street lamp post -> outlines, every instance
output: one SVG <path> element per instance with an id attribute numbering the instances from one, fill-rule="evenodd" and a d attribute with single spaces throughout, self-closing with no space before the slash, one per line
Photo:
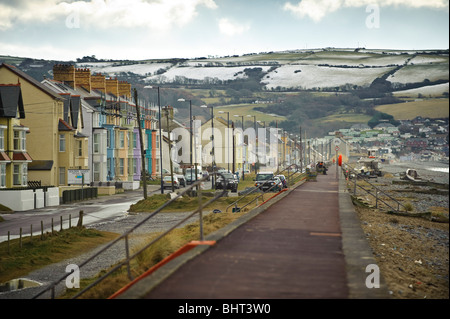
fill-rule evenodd
<path id="1" fill-rule="evenodd" d="M 242 146 L 241 150 L 242 160 L 242 180 L 245 180 L 245 159 L 243 155 L 244 153 L 243 154 L 244 146 L 243 148 L 244 142 L 244 116 L 238 115 L 233 115 L 236 117 L 241 117 L 242 133 Z"/>
<path id="2" fill-rule="evenodd" d="M 212 162 L 213 176 L 211 185 L 212 189 L 215 189 L 216 171 L 215 155 L 214 140 L 214 123 L 213 118 L 214 120 L 214 115 L 213 106 L 202 105 L 201 107 L 204 108 L 210 108 L 211 110 L 211 127 L 212 131 L 211 135 L 212 145 Z"/>
<path id="3" fill-rule="evenodd" d="M 227 149 L 226 153 L 227 163 L 228 171 L 230 171 L 229 151 L 230 142 L 229 139 L 229 112 L 223 111 L 219 111 L 218 113 L 222 114 L 226 113 L 227 115 L 227 129 L 228 129 L 226 134 L 227 136 L 226 140 L 227 142 Z M 233 173 L 234 175 L 234 170 Z"/>
<path id="4" fill-rule="evenodd" d="M 162 156 L 162 146 L 163 148 L 162 141 L 162 137 L 161 120 L 161 116 L 162 110 L 161 112 L 160 93 L 160 87 L 156 87 L 152 86 L 148 85 L 150 86 L 146 86 L 143 88 L 149 88 L 151 89 L 156 88 L 158 93 L 158 99 L 159 119 L 159 139 L 160 159 L 160 169 L 161 183 L 160 181 L 161 187 L 161 194 L 164 194 L 163 179 L 163 175 Z"/>
<path id="5" fill-rule="evenodd" d="M 258 158 L 258 135 L 259 135 L 257 130 L 256 123 L 256 116 L 252 115 L 247 115 L 247 117 L 253 117 L 254 123 L 254 128 L 256 135 L 256 144 L 255 142 L 256 155 L 255 170 L 255 175 L 257 172 L 257 168 L 259 159 Z"/>
<path id="6" fill-rule="evenodd" d="M 266 137 L 266 121 L 257 121 L 260 125 L 262 124 L 264 129 L 264 133 L 263 135 L 264 141 L 263 141 L 261 146 L 259 147 L 260 148 L 262 147 L 264 150 L 261 156 L 264 156 L 264 163 L 266 163 L 265 165 L 267 165 L 266 159 L 266 150 L 267 152 L 266 145 L 267 140 Z M 258 145 L 259 143 L 261 141 L 258 141 Z M 259 154 L 260 149 L 259 149 L 258 152 Z"/>
<path id="7" fill-rule="evenodd" d="M 193 180 L 192 175 L 193 169 L 192 171 L 193 159 L 192 145 L 193 143 L 193 131 L 192 112 L 192 102 L 191 100 L 187 100 L 189 101 L 189 115 L 190 123 L 189 121 L 190 131 L 190 161 L 191 171 L 190 169 L 191 175 L 191 183 Z M 185 99 L 181 98 L 177 100 L 181 102 L 187 102 Z M 197 179 L 197 168 L 195 164 L 196 181 Z"/>
<path id="8" fill-rule="evenodd" d="M 147 199 L 147 176 L 145 166 L 145 154 L 143 142 L 143 137 L 142 132 L 141 121 L 140 108 L 138 104 L 138 95 L 136 87 L 134 90 L 134 97 L 137 116 L 137 120 L 138 124 L 140 144 L 141 158 L 141 162 L 143 181 L 143 195 L 144 199 Z"/>

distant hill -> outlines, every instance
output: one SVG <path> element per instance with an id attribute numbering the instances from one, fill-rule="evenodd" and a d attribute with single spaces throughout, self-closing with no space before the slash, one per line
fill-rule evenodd
<path id="1" fill-rule="evenodd" d="M 76 64 L 81 67 L 87 67 L 94 71 L 116 76 L 134 74 L 145 82 L 164 84 L 190 85 L 199 84 L 221 84 L 248 77 L 244 70 L 249 69 L 260 69 L 262 76 L 259 81 L 263 89 L 271 91 L 292 90 L 331 91 L 353 89 L 359 87 L 369 87 L 376 78 L 383 78 L 392 83 L 393 89 L 409 88 L 408 84 L 432 82 L 440 81 L 444 82 L 449 80 L 449 59 L 448 50 L 442 51 L 403 51 L 381 50 L 351 49 L 329 49 L 275 52 L 216 58 L 201 58 L 189 60 L 167 60 L 95 62 L 81 62 Z"/>
<path id="2" fill-rule="evenodd" d="M 79 67 L 89 68 L 93 72 L 103 73 L 112 76 L 128 78 L 145 83 L 184 85 L 218 85 L 249 77 L 244 70 L 249 69 L 261 70 L 259 82 L 263 90 L 273 91 L 288 90 L 332 91 L 369 87 L 377 79 L 381 78 L 392 83 L 392 88 L 396 90 L 416 88 L 438 82 L 443 83 L 449 81 L 449 59 L 448 50 L 411 51 L 327 48 L 328 49 L 304 50 L 248 54 L 241 56 L 213 57 L 192 59 L 169 59 L 136 61 L 128 60 L 123 61 L 99 60 L 94 57 L 86 57 L 66 62 L 75 64 Z M 52 77 L 52 65 L 63 61 L 50 61 L 0 56 L 0 60 L 19 66 L 24 71 L 38 78 L 45 76 Z"/>
<path id="3" fill-rule="evenodd" d="M 127 81 L 139 89 L 150 84 L 164 87 L 164 101 L 181 109 L 178 115 L 185 120 L 188 115 L 186 106 L 176 102 L 179 97 L 193 100 L 193 105 L 212 104 L 218 107 L 233 105 L 234 114 L 262 114 L 267 111 L 263 118 L 268 121 L 286 121 L 287 127 L 311 126 L 311 130 L 318 129 L 322 117 L 324 122 L 320 132 L 330 128 L 354 124 L 355 119 L 371 119 L 376 105 L 390 104 L 391 107 L 377 108 L 396 116 L 408 110 L 404 105 L 401 112 L 395 111 L 395 103 L 418 98 L 445 98 L 448 102 L 449 80 L 449 50 L 389 50 L 356 48 L 324 48 L 324 49 L 255 53 L 238 56 L 214 57 L 201 57 L 194 59 L 166 59 L 133 61 L 99 60 L 95 56 L 79 58 L 75 61 L 55 61 L 39 60 L 21 57 L 0 56 L 0 61 L 15 65 L 40 81 L 45 77 L 53 78 L 52 70 L 54 63 L 70 63 L 82 68 L 89 68 L 92 73 L 100 73 Z M 312 94 L 323 99 L 318 101 L 303 96 L 302 101 L 309 101 L 299 106 L 292 99 L 292 94 Z M 349 94 L 356 98 L 325 101 L 323 97 L 339 94 Z M 144 98 L 151 98 L 145 90 L 141 90 Z M 373 102 L 369 110 L 367 100 Z M 284 100 L 291 105 L 286 109 Z M 244 112 L 238 112 L 241 104 Z M 312 113 L 311 108 L 318 109 Z M 260 104 L 253 107 L 254 102 Z M 335 121 L 334 126 L 330 119 Z"/>

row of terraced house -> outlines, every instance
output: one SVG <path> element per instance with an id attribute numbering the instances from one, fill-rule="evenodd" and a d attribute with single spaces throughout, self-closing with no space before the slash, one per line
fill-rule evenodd
<path id="1" fill-rule="evenodd" d="M 90 69 L 78 68 L 69 64 L 58 64 L 53 67 L 53 79 L 44 79 L 41 83 L 12 65 L 0 64 L 0 204 L 15 210 L 25 210 L 44 206 L 59 205 L 63 190 L 74 188 L 79 184 L 103 186 L 119 182 L 124 189 L 138 189 L 141 176 L 141 159 L 139 126 L 134 98 L 129 83 L 100 74 L 91 74 Z M 147 172 L 154 175 L 158 174 L 159 158 L 157 132 L 157 109 L 139 106 L 145 154 L 145 167 Z M 40 186 L 30 190 L 27 186 L 33 183 Z M 108 193 L 111 188 L 105 188 Z"/>

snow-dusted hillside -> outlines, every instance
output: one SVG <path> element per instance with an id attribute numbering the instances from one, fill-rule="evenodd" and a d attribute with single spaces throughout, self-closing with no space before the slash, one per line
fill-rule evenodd
<path id="1" fill-rule="evenodd" d="M 269 90 L 279 87 L 308 89 L 319 88 L 334 88 L 348 84 L 362 86 L 369 86 L 373 80 L 394 69 L 394 67 L 370 68 L 366 69 L 362 68 L 350 68 L 334 67 L 310 65 L 284 65 L 269 73 L 263 80 L 263 82 Z"/>
<path id="2" fill-rule="evenodd" d="M 248 68 L 247 66 L 229 67 L 205 66 L 200 67 L 184 66 L 175 66 L 170 68 L 164 73 L 160 75 L 156 75 L 150 76 L 145 78 L 146 81 L 151 82 L 168 83 L 176 81 L 178 77 L 178 79 L 182 78 L 198 80 L 203 80 L 207 81 L 211 79 L 226 80 L 232 80 L 245 77 L 244 69 Z M 267 66 L 262 66 L 263 70 L 266 71 L 270 68 Z"/>
<path id="3" fill-rule="evenodd" d="M 273 52 L 220 58 L 184 60 L 170 62 L 146 61 L 138 61 L 134 63 L 102 62 L 79 63 L 78 66 L 90 68 L 92 72 L 97 72 L 116 77 L 122 73 L 129 73 L 136 74 L 149 83 L 169 83 L 173 82 L 182 83 L 190 79 L 210 83 L 238 79 L 246 76 L 243 71 L 247 68 L 261 68 L 266 74 L 261 81 L 268 90 L 279 88 L 289 88 L 318 89 L 339 87 L 344 85 L 357 86 L 368 86 L 376 79 L 398 68 L 395 72 L 387 77 L 388 81 L 401 84 L 417 82 L 422 82 L 426 79 L 432 81 L 449 79 L 448 65 L 449 61 L 448 54 L 442 54 L 407 51 L 336 49 L 317 49 L 280 52 Z"/>
<path id="4" fill-rule="evenodd" d="M 442 96 L 445 92 L 449 93 L 449 83 L 442 83 L 444 84 L 439 84 L 426 86 L 414 89 L 411 89 L 399 91 L 395 92 L 394 95 L 399 96 L 405 96 L 418 97 L 419 95 L 420 94 L 426 97 L 433 96 Z"/>

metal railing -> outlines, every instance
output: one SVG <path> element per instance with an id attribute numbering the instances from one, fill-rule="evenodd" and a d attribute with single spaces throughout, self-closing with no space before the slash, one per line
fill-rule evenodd
<path id="1" fill-rule="evenodd" d="M 375 193 L 373 193 L 369 190 L 365 188 L 357 183 L 359 173 L 352 167 L 348 164 L 343 164 L 343 169 L 350 170 L 355 175 L 354 179 L 353 188 L 353 195 L 356 196 L 356 191 L 358 187 L 368 194 L 374 197 L 375 197 L 375 208 L 378 208 L 378 202 L 380 202 L 397 212 L 400 212 L 400 205 L 406 212 L 406 210 L 405 206 L 396 199 L 381 190 L 373 184 L 366 180 L 367 179 L 361 179 L 363 180 L 367 183 L 374 189 L 375 189 Z M 395 202 L 397 207 L 395 209 L 392 205 L 380 198 L 379 194 L 381 194 L 385 196 L 391 200 L 391 201 Z"/>
<path id="2" fill-rule="evenodd" d="M 133 280 L 131 273 L 130 261 L 136 257 L 145 250 L 176 228 L 184 223 L 198 213 L 199 214 L 200 230 L 200 240 L 203 240 L 203 227 L 202 218 L 203 220 L 202 210 L 207 206 L 223 196 L 224 196 L 227 191 L 225 187 L 222 192 L 214 194 L 215 196 L 203 204 L 202 199 L 201 190 L 198 191 L 199 207 L 180 221 L 155 238 L 150 242 L 130 256 L 129 239 L 130 234 L 159 213 L 165 208 L 182 196 L 199 186 L 208 178 L 205 177 L 200 179 L 181 192 L 175 197 L 159 207 L 147 217 L 133 227 L 117 238 L 109 243 L 102 249 L 79 265 L 79 269 L 87 264 L 95 258 L 104 253 L 110 248 L 123 239 L 125 240 L 125 250 L 126 258 L 120 262 L 99 278 L 71 298 L 74 299 L 78 297 L 95 286 L 121 267 L 126 266 L 129 279 Z M 51 298 L 54 299 L 56 286 L 73 273 L 68 273 L 52 283 L 46 288 L 32 298 L 35 299 L 47 292 L 51 290 Z"/>
<path id="3" fill-rule="evenodd" d="M 259 191 L 262 191 L 262 192 L 263 193 L 253 199 L 252 200 L 241 207 L 238 209 L 242 209 L 249 205 L 260 198 L 261 196 L 264 199 L 263 195 L 271 191 L 278 184 L 275 184 L 265 191 L 263 191 L 262 190 L 262 188 L 258 187 L 255 186 L 254 189 L 247 193 L 245 195 L 226 207 L 226 212 L 228 212 L 228 209 L 233 206 L 237 209 L 237 203 L 244 199 L 245 198 L 249 195 Z M 291 177 L 292 176 L 298 172 L 298 165 L 294 164 L 292 164 L 280 171 L 277 171 L 274 175 L 274 176 L 279 175 L 281 175 L 282 172 L 287 171 L 288 171 L 288 176 L 287 180 L 288 184 Z M 291 166 L 296 166 L 296 170 L 291 173 L 290 174 L 289 170 Z"/>

